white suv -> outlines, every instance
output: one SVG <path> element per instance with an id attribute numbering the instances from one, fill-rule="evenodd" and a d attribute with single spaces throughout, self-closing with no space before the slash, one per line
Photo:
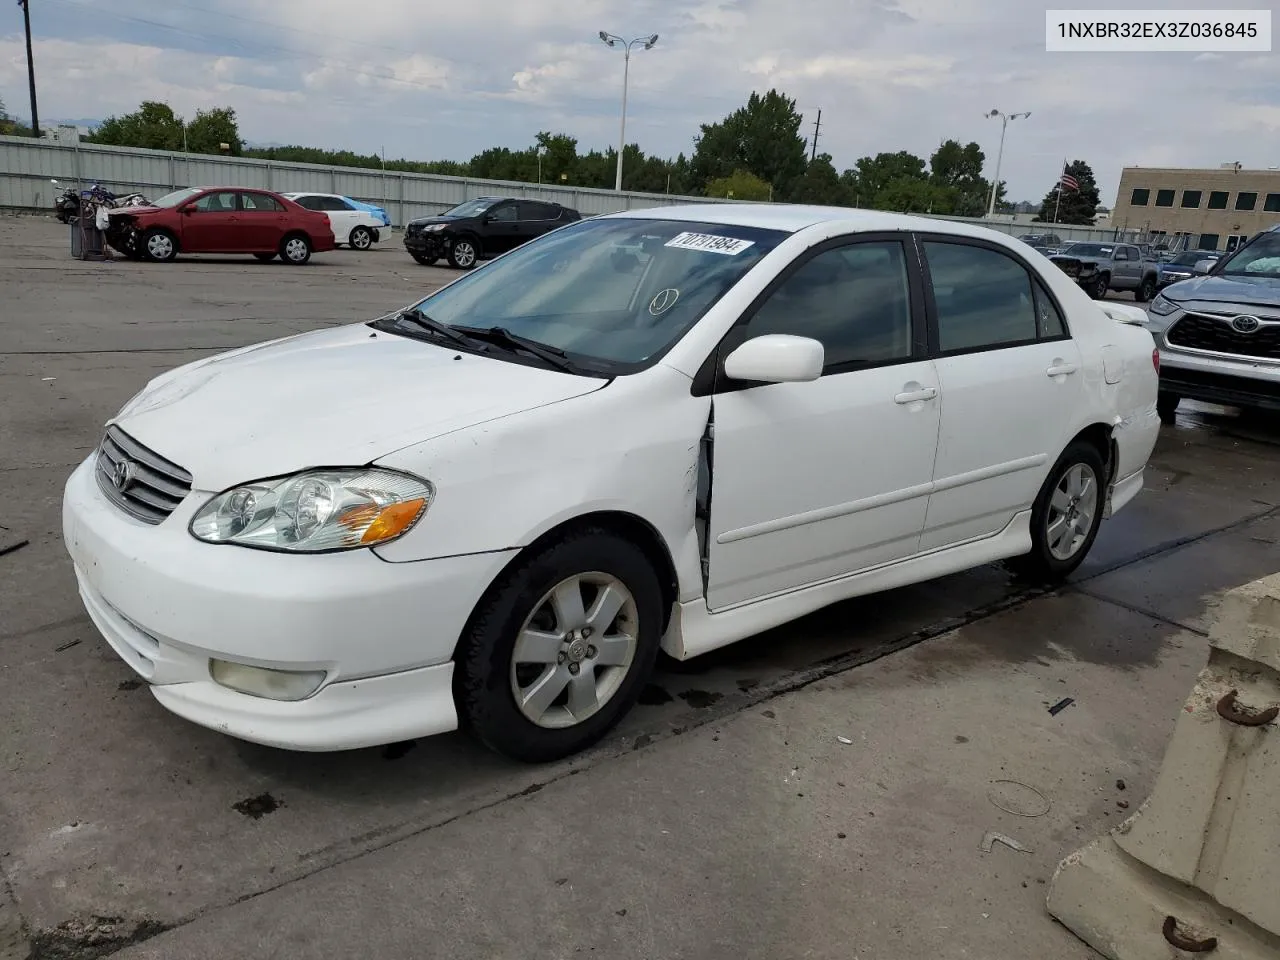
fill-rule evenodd
<path id="1" fill-rule="evenodd" d="M 1161 419 L 1171 420 L 1182 397 L 1233 406 L 1280 410 L 1280 224 L 1260 233 L 1230 255 L 1212 264 L 1204 260 L 1195 265 L 1199 276 L 1170 285 L 1150 304 L 1148 325 L 1161 351 L 1159 409 Z"/>

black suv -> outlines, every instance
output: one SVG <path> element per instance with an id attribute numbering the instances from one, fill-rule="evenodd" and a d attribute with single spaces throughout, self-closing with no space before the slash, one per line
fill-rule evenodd
<path id="1" fill-rule="evenodd" d="M 560 226 L 583 219 L 578 211 L 554 203 L 513 198 L 483 197 L 467 201 L 437 216 L 412 220 L 405 227 L 404 246 L 418 263 L 431 266 L 444 256 L 453 267 L 465 270 L 473 268 L 480 259 L 499 255 Z"/>

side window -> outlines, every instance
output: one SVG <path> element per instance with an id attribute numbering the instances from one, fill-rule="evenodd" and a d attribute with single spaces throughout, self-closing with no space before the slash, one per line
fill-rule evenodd
<path id="1" fill-rule="evenodd" d="M 910 292 L 905 249 L 900 241 L 867 241 L 825 250 L 808 260 L 776 288 L 749 319 L 746 330 L 747 337 L 778 333 L 809 337 L 824 343 L 826 371 L 846 365 L 870 365 L 909 359 L 912 355 L 912 326 Z"/>
<path id="2" fill-rule="evenodd" d="M 923 245 L 929 268 L 937 315 L 939 349 L 943 352 L 963 351 L 1037 340 L 1037 322 L 1030 277 L 1021 265 L 1003 253 L 971 245 L 927 240 Z"/>
<path id="3" fill-rule="evenodd" d="M 272 197 L 265 194 L 253 193 L 242 193 L 241 198 L 244 210 L 252 212 L 284 212 L 285 208 Z"/>
<path id="4" fill-rule="evenodd" d="M 1036 314 L 1037 334 L 1042 339 L 1053 339 L 1067 336 L 1065 320 L 1044 286 L 1039 280 L 1033 280 Z"/>
<path id="5" fill-rule="evenodd" d="M 506 202 L 494 206 L 487 211 L 486 215 L 496 221 L 503 222 L 514 222 L 517 218 L 516 204 L 510 202 Z"/>
<path id="6" fill-rule="evenodd" d="M 1118 247 L 1114 249 L 1113 259 L 1117 261 L 1126 261 L 1131 259 L 1128 247 Z"/>
<path id="7" fill-rule="evenodd" d="M 556 215 L 555 211 L 546 204 L 530 201 L 521 201 L 518 206 L 518 219 L 522 221 L 542 221 L 554 219 Z"/>
<path id="8" fill-rule="evenodd" d="M 236 194 L 231 192 L 216 192 L 205 195 L 195 202 L 194 206 L 198 211 L 208 213 L 220 213 L 233 212 L 237 210 Z"/>
<path id="9" fill-rule="evenodd" d="M 325 197 L 323 201 L 321 209 L 326 211 L 343 212 L 353 209 L 346 201 L 339 197 Z"/>
<path id="10" fill-rule="evenodd" d="M 316 210 L 320 209 L 319 204 L 321 198 L 308 196 L 294 198 L 294 202 L 307 209 L 312 210 Z"/>

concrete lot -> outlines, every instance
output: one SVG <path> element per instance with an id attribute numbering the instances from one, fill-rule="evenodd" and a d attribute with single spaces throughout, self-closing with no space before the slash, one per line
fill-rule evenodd
<path id="1" fill-rule="evenodd" d="M 1280 569 L 1280 421 L 1189 405 L 1161 438 L 1143 495 L 1108 525 L 1072 585 L 1051 595 L 1029 593 L 993 567 L 841 605 L 689 664 L 665 663 L 638 709 L 597 751 L 554 767 L 520 767 L 493 757 L 461 735 L 341 755 L 293 755 L 231 740 L 167 715 L 97 635 L 81 609 L 59 536 L 61 483 L 96 444 L 104 421 L 155 373 L 213 351 L 378 315 L 454 275 L 414 264 L 394 240 L 368 252 L 335 251 L 300 269 L 239 258 L 184 259 L 169 265 L 70 261 L 65 227 L 36 219 L 0 219 L 0 543 L 31 542 L 0 562 L 0 958 L 446 956 L 523 957 L 1086 957 L 1092 954 L 1044 914 L 1044 885 L 1056 861 L 1142 802 L 1178 710 L 1206 653 L 1202 630 L 1217 592 Z M 1050 802 L 1047 813 L 1025 817 L 1003 812 L 990 800 L 1039 801 L 1003 779 L 1030 785 Z M 1014 836 L 1032 852 L 978 849 L 988 829 Z M 1052 716 L 1046 708 L 1069 696 L 1075 704 Z"/>

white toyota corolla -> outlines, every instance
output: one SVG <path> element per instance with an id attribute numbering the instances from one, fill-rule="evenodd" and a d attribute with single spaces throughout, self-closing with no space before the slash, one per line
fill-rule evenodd
<path id="1" fill-rule="evenodd" d="M 109 422 L 99 447 L 67 481 L 64 534 L 86 609 L 108 642 L 173 713 L 240 738 L 295 750 L 346 750 L 468 727 L 495 750 L 532 762 L 562 757 L 598 740 L 632 705 L 659 651 L 689 659 L 844 599 L 1011 558 L 1030 576 L 1060 579 L 1081 564 L 1104 518 L 1138 493 L 1157 434 L 1157 357 L 1151 335 L 1116 306 L 1096 304 L 1043 256 L 1006 236 L 972 226 L 873 212 L 795 206 L 706 204 L 633 211 L 570 224 L 467 274 L 403 311 L 377 320 L 288 338 L 191 363 L 154 379 Z"/>

